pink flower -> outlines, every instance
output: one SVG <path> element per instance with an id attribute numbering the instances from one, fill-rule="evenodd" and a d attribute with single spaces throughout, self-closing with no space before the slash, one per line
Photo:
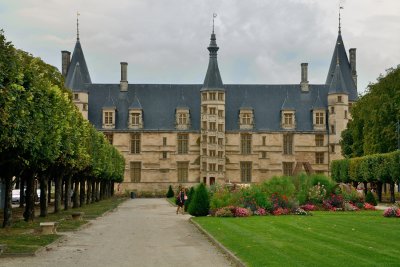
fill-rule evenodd
<path id="1" fill-rule="evenodd" d="M 369 210 L 375 210 L 375 206 L 372 205 L 368 203 L 364 203 L 364 209 Z"/>

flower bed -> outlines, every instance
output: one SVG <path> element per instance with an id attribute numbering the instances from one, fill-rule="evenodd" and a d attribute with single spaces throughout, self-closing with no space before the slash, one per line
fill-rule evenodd
<path id="1" fill-rule="evenodd" d="M 390 207 L 388 208 L 384 211 L 384 212 L 383 216 L 386 217 L 395 217 L 400 218 L 400 209 L 396 207 Z"/>

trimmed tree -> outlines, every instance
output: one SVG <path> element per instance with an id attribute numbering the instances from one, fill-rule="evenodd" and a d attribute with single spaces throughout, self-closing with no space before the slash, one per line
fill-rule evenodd
<path id="1" fill-rule="evenodd" d="M 195 191 L 194 194 L 193 198 L 190 203 L 188 211 L 190 215 L 195 216 L 206 216 L 208 215 L 210 206 L 209 195 L 205 186 L 202 182 Z"/>
<path id="2" fill-rule="evenodd" d="M 188 199 L 185 202 L 185 211 L 188 211 L 191 201 L 194 196 L 195 191 L 194 187 L 193 188 L 192 186 L 187 194 Z"/>
<path id="3" fill-rule="evenodd" d="M 169 185 L 168 191 L 166 195 L 167 198 L 170 198 L 174 196 L 174 193 L 171 185 Z"/>

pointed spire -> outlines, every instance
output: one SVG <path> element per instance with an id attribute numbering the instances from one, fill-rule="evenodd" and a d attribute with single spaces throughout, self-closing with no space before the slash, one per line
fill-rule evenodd
<path id="1" fill-rule="evenodd" d="M 75 69 L 78 65 L 81 69 L 79 70 L 83 84 L 92 84 L 91 80 L 87 65 L 85 59 L 84 55 L 79 38 L 79 22 L 78 18 L 80 14 L 79 15 L 79 11 L 77 14 L 77 39 L 73 53 L 71 59 L 67 72 L 67 74 L 65 78 L 65 86 L 70 89 L 74 91 L 78 91 L 82 89 L 81 88 L 77 88 L 75 84 L 76 84 L 73 80 L 76 78 L 73 78 L 75 72 L 77 71 Z"/>
<path id="2" fill-rule="evenodd" d="M 77 15 L 77 41 L 79 41 L 79 16 L 80 14 L 78 10 Z"/>
<path id="3" fill-rule="evenodd" d="M 213 31 L 211 35 L 210 42 L 210 43 L 208 47 L 210 57 L 209 59 L 209 63 L 203 86 L 201 90 L 224 90 L 223 85 L 218 66 L 217 57 L 217 52 L 219 49 L 216 42 L 216 36 L 214 32 L 214 19 L 216 16 L 215 12 L 213 15 Z"/>
<path id="4" fill-rule="evenodd" d="M 329 88 L 328 94 L 340 93 L 347 94 L 348 94 L 348 91 L 347 86 L 343 78 L 339 63 L 336 66 L 334 74 L 330 85 Z"/>

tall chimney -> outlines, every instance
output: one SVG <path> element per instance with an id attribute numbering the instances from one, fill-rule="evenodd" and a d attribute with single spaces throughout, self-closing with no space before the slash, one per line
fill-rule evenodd
<path id="1" fill-rule="evenodd" d="M 127 67 L 128 63 L 126 62 L 121 62 L 121 73 L 120 90 L 123 91 L 127 91 L 128 89 L 127 72 Z"/>
<path id="2" fill-rule="evenodd" d="M 308 92 L 309 90 L 308 72 L 308 63 L 301 63 L 301 84 L 300 82 L 302 92 Z"/>
<path id="3" fill-rule="evenodd" d="M 357 89 L 357 78 L 356 61 L 356 48 L 351 48 L 350 50 L 349 48 L 350 62 L 351 72 L 353 80 Z"/>
<path id="4" fill-rule="evenodd" d="M 67 76 L 67 72 L 70 64 L 70 57 L 71 53 L 68 51 L 61 51 L 62 55 L 62 74 L 65 78 Z"/>

